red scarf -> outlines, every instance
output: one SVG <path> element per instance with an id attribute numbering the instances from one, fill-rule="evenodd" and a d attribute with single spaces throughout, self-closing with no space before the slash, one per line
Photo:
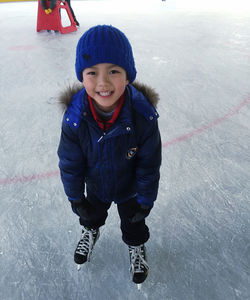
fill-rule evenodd
<path id="1" fill-rule="evenodd" d="M 95 108 L 94 107 L 92 98 L 88 95 L 88 100 L 92 114 L 94 118 L 98 124 L 101 129 L 105 132 L 111 127 L 117 118 L 120 112 L 123 105 L 125 99 L 125 95 L 123 94 L 118 101 L 119 101 L 118 105 L 115 110 L 110 120 L 106 121 L 102 120 L 98 115 Z"/>

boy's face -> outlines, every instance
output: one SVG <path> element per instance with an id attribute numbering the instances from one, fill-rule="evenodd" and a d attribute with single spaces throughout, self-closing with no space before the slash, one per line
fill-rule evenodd
<path id="1" fill-rule="evenodd" d="M 93 66 L 89 68 L 84 69 L 83 74 L 83 84 L 85 88 L 87 93 L 96 103 L 99 108 L 104 111 L 109 112 L 115 109 L 118 104 L 118 100 L 124 92 L 126 86 L 129 82 L 127 79 L 126 72 L 124 69 L 116 65 L 108 63 L 102 63 Z"/>

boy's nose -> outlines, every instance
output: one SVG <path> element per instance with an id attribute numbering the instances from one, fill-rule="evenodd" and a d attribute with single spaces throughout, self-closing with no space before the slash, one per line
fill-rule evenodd
<path id="1" fill-rule="evenodd" d="M 98 83 L 100 86 L 104 85 L 104 86 L 109 84 L 109 80 L 108 75 L 104 74 L 100 74 L 98 78 Z"/>

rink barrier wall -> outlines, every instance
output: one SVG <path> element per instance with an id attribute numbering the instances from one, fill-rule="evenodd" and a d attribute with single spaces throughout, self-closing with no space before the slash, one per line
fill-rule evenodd
<path id="1" fill-rule="evenodd" d="M 247 98 L 237 106 L 229 111 L 228 113 L 221 117 L 199 128 L 193 130 L 193 131 L 189 132 L 171 140 L 162 143 L 162 148 L 166 148 L 170 146 L 174 145 L 187 140 L 208 130 L 218 125 L 232 117 L 238 113 L 244 107 L 248 104 L 250 103 L 250 96 Z M 56 171 L 44 172 L 46 173 L 41 173 L 25 176 L 19 176 L 21 177 L 16 176 L 11 178 L 0 179 L 0 186 L 5 186 L 5 185 L 22 183 L 34 181 L 35 180 L 48 179 L 52 177 L 58 176 L 60 175 L 60 171 L 58 170 L 54 170 Z"/>

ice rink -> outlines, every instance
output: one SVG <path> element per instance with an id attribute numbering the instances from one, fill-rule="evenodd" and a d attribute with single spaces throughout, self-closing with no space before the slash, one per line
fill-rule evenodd
<path id="1" fill-rule="evenodd" d="M 77 32 L 68 34 L 36 32 L 37 2 L 0 3 L 0 101 L 1 105 L 0 116 L 0 300 L 194 300 L 250 300 L 250 6 L 247 1 L 142 0 L 118 1 L 72 1 L 72 6 L 81 25 Z M 73 254 L 81 231 L 77 218 L 72 212 L 59 178 L 57 150 L 63 113 L 58 104 L 58 95 L 68 85 L 76 81 L 74 68 L 75 48 L 78 40 L 85 30 L 96 24 L 111 24 L 121 29 L 129 38 L 133 47 L 139 81 L 154 87 L 160 96 L 158 111 L 160 115 L 159 123 L 163 142 L 163 159 L 159 195 L 151 214 L 147 220 L 152 235 L 147 245 L 150 272 L 140 292 L 131 281 L 129 270 L 129 259 L 127 246 L 122 242 L 116 205 L 112 205 L 106 225 L 101 228 L 101 236 L 94 249 L 91 262 L 86 264 L 79 273 L 73 261 Z"/>

